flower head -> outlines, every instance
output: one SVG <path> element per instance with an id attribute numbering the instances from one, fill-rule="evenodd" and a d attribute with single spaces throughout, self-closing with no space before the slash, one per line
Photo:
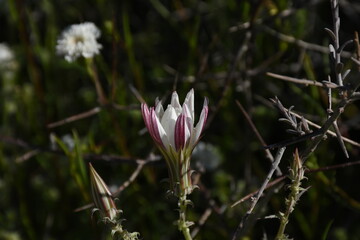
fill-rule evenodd
<path id="1" fill-rule="evenodd" d="M 63 55 L 68 62 L 71 62 L 82 56 L 85 58 L 91 58 L 95 55 L 99 54 L 99 51 L 103 46 L 96 41 L 100 36 L 101 32 L 93 23 L 89 22 L 84 22 L 86 23 L 76 24 L 72 25 L 63 31 L 60 37 L 57 41 L 56 49 L 58 54 Z"/>
<path id="2" fill-rule="evenodd" d="M 173 189 L 172 190 L 175 194 L 179 194 L 179 191 L 185 191 L 187 194 L 191 192 L 193 187 L 191 183 L 190 160 L 191 154 L 199 139 L 205 125 L 208 113 L 208 100 L 205 98 L 200 117 L 195 127 L 194 91 L 192 88 L 187 95 L 182 105 L 180 105 L 178 94 L 174 91 L 171 98 L 171 102 L 167 107 L 165 111 L 164 110 L 161 102 L 157 100 L 155 106 L 149 108 L 146 103 L 141 104 L 142 113 L 145 124 L 151 136 L 160 150 L 163 154 L 166 160 L 168 166 L 170 177 L 170 181 Z"/>
<path id="3" fill-rule="evenodd" d="M 155 107 L 148 107 L 146 103 L 141 104 L 143 119 L 144 117 L 145 124 L 151 136 L 159 147 L 167 151 L 173 150 L 176 151 L 187 149 L 193 150 L 196 144 L 199 139 L 207 119 L 208 109 L 208 101 L 205 99 L 200 118 L 196 126 L 194 127 L 195 114 L 194 107 L 194 91 L 192 88 L 187 95 L 182 106 L 180 104 L 177 92 L 173 92 L 171 102 L 165 111 L 160 101 L 156 101 Z"/>
<path id="4" fill-rule="evenodd" d="M 91 164 L 90 162 L 89 164 L 91 183 L 91 188 L 93 200 L 96 207 L 104 216 L 106 220 L 109 220 L 110 222 L 114 222 L 118 219 L 119 211 L 117 209 L 111 193 L 106 184 L 95 170 Z"/>

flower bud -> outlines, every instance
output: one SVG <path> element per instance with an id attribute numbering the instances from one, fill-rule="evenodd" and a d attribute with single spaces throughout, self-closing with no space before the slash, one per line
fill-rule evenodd
<path id="1" fill-rule="evenodd" d="M 112 221 L 116 221 L 118 217 L 119 210 L 117 210 L 116 206 L 111 193 L 105 183 L 89 162 L 90 175 L 91 181 L 91 188 L 93 200 L 96 207 L 104 216 L 107 220 Z"/>

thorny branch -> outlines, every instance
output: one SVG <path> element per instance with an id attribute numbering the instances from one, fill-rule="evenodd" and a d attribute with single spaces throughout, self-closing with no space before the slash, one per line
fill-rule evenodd
<path id="1" fill-rule="evenodd" d="M 322 167 L 314 169 L 305 169 L 305 173 L 312 173 L 330 171 L 339 169 L 353 166 L 360 165 L 360 160 L 357 161 L 349 162 L 347 162 L 342 164 L 338 164 L 329 166 Z M 233 207 L 234 207 L 251 198 L 256 195 L 259 191 L 259 189 L 257 190 L 252 192 L 237 201 L 230 206 Z M 268 183 L 265 189 L 267 189 L 281 182 L 287 178 L 287 175 L 282 175 L 284 176 L 280 176 L 272 181 Z"/>
<path id="2" fill-rule="evenodd" d="M 268 71 L 267 75 L 274 78 L 290 82 L 306 85 L 312 85 L 325 88 L 344 89 L 345 91 L 345 86 L 340 86 L 334 83 L 327 81 L 324 80 L 320 82 L 318 81 L 304 79 L 300 79 L 286 76 L 269 72 Z"/>
<path id="3" fill-rule="evenodd" d="M 330 76 L 328 81 L 324 81 L 321 83 L 314 81 L 297 79 L 270 73 L 269 75 L 287 81 L 308 85 L 313 85 L 326 88 L 328 97 L 328 107 L 327 109 L 328 117 L 325 123 L 318 130 L 312 131 L 309 128 L 308 123 L 301 115 L 300 122 L 296 121 L 298 117 L 291 113 L 292 106 L 287 110 L 277 98 L 273 101 L 285 117 L 279 120 L 288 123 L 292 128 L 287 130 L 300 136 L 295 139 L 288 140 L 283 142 L 267 146 L 269 148 L 280 148 L 278 153 L 287 146 L 298 142 L 310 139 L 312 140 L 307 148 L 302 151 L 300 158 L 303 164 L 313 151 L 314 152 L 318 145 L 325 136 L 331 126 L 334 128 L 336 136 L 346 157 L 349 157 L 337 124 L 337 120 L 344 110 L 347 105 L 353 101 L 357 100 L 359 93 L 350 91 L 349 89 L 344 88 L 344 79 L 349 75 L 350 69 L 342 73 L 343 67 L 340 56 L 344 53 L 343 50 L 351 41 L 346 42 L 340 47 L 339 32 L 340 25 L 339 10 L 339 4 L 338 0 L 331 0 L 331 4 L 333 19 L 334 31 L 327 29 L 326 30 L 332 38 L 333 42 L 326 51 L 332 58 L 334 65 L 334 70 L 337 84 L 332 83 Z M 270 174 L 274 169 L 274 165 L 262 186 L 254 195 L 249 194 L 248 197 L 256 196 L 248 212 L 244 215 L 235 232 L 232 239 L 235 240 L 240 231 L 242 230 L 247 218 L 252 212 L 259 198 L 266 187 L 272 185 L 268 183 L 272 174 Z M 296 39 L 277 32 L 263 25 L 262 28 L 271 34 L 285 41 L 294 43 L 301 47 L 325 52 L 323 47 L 314 46 Z M 332 88 L 339 89 L 341 100 L 334 110 L 332 107 Z M 273 182 L 274 184 L 279 182 L 286 178 L 280 177 Z M 245 200 L 242 199 L 233 204 L 233 206 Z M 358 59 L 351 59 L 357 63 Z"/>
<path id="4" fill-rule="evenodd" d="M 303 79 L 294 78 L 282 75 L 271 73 L 267 73 L 267 75 L 272 77 L 286 81 L 302 84 L 307 85 L 312 85 L 326 88 L 331 89 L 335 88 L 339 89 L 348 90 L 346 86 L 341 87 L 334 83 L 327 81 L 323 81 L 321 82 Z M 295 112 L 291 111 L 291 114 L 295 116 L 297 118 L 301 120 L 304 119 L 308 125 L 312 126 L 318 129 L 322 127 L 321 126 L 317 124 L 316 124 L 300 115 Z M 348 138 L 341 136 L 342 140 L 346 142 L 355 146 L 360 147 L 360 143 L 354 141 Z M 327 134 L 328 134 L 335 137 L 338 135 L 336 133 L 328 129 Z M 355 100 L 355 92 L 353 95 L 353 100 Z M 287 112 L 290 109 L 286 109 Z M 359 61 L 359 65 L 360 67 L 360 63 Z M 331 102 L 330 100 L 329 105 Z"/>
<path id="5" fill-rule="evenodd" d="M 232 240 L 235 240 L 244 228 L 244 225 L 249 216 L 251 215 L 258 201 L 263 193 L 263 192 L 268 184 L 275 170 L 278 166 L 281 160 L 286 147 L 283 147 L 278 149 L 275 159 L 267 176 L 261 187 L 257 193 L 255 198 L 253 200 L 252 198 L 252 203 L 249 209 L 246 213 L 242 218 L 238 226 L 233 235 Z"/>

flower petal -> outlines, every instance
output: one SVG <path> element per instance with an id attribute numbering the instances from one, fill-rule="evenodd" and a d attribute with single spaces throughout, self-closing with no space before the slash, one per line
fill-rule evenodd
<path id="1" fill-rule="evenodd" d="M 176 111 L 173 107 L 172 105 L 168 105 L 167 109 L 165 111 L 163 116 L 161 120 L 161 124 L 165 131 L 168 138 L 169 142 L 172 147 L 175 147 L 175 142 L 174 138 L 175 126 L 178 116 L 176 113 Z"/>
<path id="2" fill-rule="evenodd" d="M 157 116 L 156 115 L 154 108 L 152 107 L 150 110 L 151 126 L 149 130 L 150 133 L 156 143 L 163 147 L 167 147 L 169 145 L 169 141 L 168 141 L 166 132 L 162 126 Z"/>
<path id="3" fill-rule="evenodd" d="M 182 115 L 183 113 L 186 117 L 186 119 L 187 127 L 188 127 L 190 132 L 192 131 L 191 129 L 193 128 L 194 124 L 194 120 L 191 115 L 191 113 L 187 105 L 185 103 L 182 110 Z"/>
<path id="4" fill-rule="evenodd" d="M 207 118 L 208 114 L 208 100 L 209 99 L 205 98 L 202 111 L 200 117 L 200 118 L 192 134 L 190 144 L 192 146 L 194 146 L 198 140 L 201 134 L 206 123 Z"/>
<path id="5" fill-rule="evenodd" d="M 191 117 L 194 122 L 194 116 L 195 112 L 194 107 L 194 91 L 192 88 L 188 93 L 185 99 L 183 105 L 183 109 L 185 105 L 187 106 L 190 114 L 189 117 Z"/>
<path id="6" fill-rule="evenodd" d="M 178 118 L 176 122 L 175 129 L 175 147 L 176 151 L 180 151 L 179 150 L 184 148 L 186 144 L 186 143 L 190 136 L 190 132 L 189 125 L 187 119 L 188 119 L 186 115 L 185 114 L 181 114 Z"/>
<path id="7" fill-rule="evenodd" d="M 182 110 L 182 108 L 179 102 L 179 100 L 178 95 L 176 91 L 174 91 L 172 95 L 171 101 L 171 105 L 175 110 L 178 117 L 181 114 Z"/>
<path id="8" fill-rule="evenodd" d="M 158 98 L 156 98 L 155 105 L 155 110 L 156 114 L 160 120 L 161 119 L 162 119 L 164 112 L 164 111 L 161 101 L 160 102 Z"/>
<path id="9" fill-rule="evenodd" d="M 146 103 L 142 103 L 141 106 L 142 115 L 146 126 L 149 131 L 150 131 L 151 122 L 150 113 L 149 109 Z"/>

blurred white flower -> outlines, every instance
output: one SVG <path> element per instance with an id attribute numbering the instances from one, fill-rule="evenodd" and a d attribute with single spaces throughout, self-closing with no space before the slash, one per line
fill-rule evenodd
<path id="1" fill-rule="evenodd" d="M 15 61 L 15 57 L 13 52 L 9 46 L 5 43 L 0 43 L 0 65 L 1 69 L 5 70 L 9 70 L 14 68 Z"/>
<path id="2" fill-rule="evenodd" d="M 212 171 L 217 170 L 222 161 L 222 157 L 221 153 L 217 147 L 209 143 L 205 143 L 200 141 L 195 148 L 193 152 L 193 159 L 196 164 L 196 167 L 199 169 L 208 171 Z"/>
<path id="3" fill-rule="evenodd" d="M 3 43 L 0 43 L 0 63 L 1 65 L 5 64 L 14 60 L 14 55 L 12 51 L 7 44 Z"/>
<path id="4" fill-rule="evenodd" d="M 75 61 L 78 57 L 91 58 L 95 55 L 99 54 L 99 50 L 103 47 L 97 41 L 101 34 L 100 30 L 93 23 L 89 22 L 84 23 L 72 25 L 63 31 L 60 37 L 57 41 L 56 51 L 60 55 L 64 55 L 66 60 L 69 62 Z"/>
<path id="5" fill-rule="evenodd" d="M 0 73 L 3 78 L 7 80 L 8 81 L 4 81 L 3 86 L 4 93 L 5 92 L 9 92 L 10 89 L 13 89 L 13 79 L 18 66 L 13 50 L 5 43 L 0 43 Z"/>

